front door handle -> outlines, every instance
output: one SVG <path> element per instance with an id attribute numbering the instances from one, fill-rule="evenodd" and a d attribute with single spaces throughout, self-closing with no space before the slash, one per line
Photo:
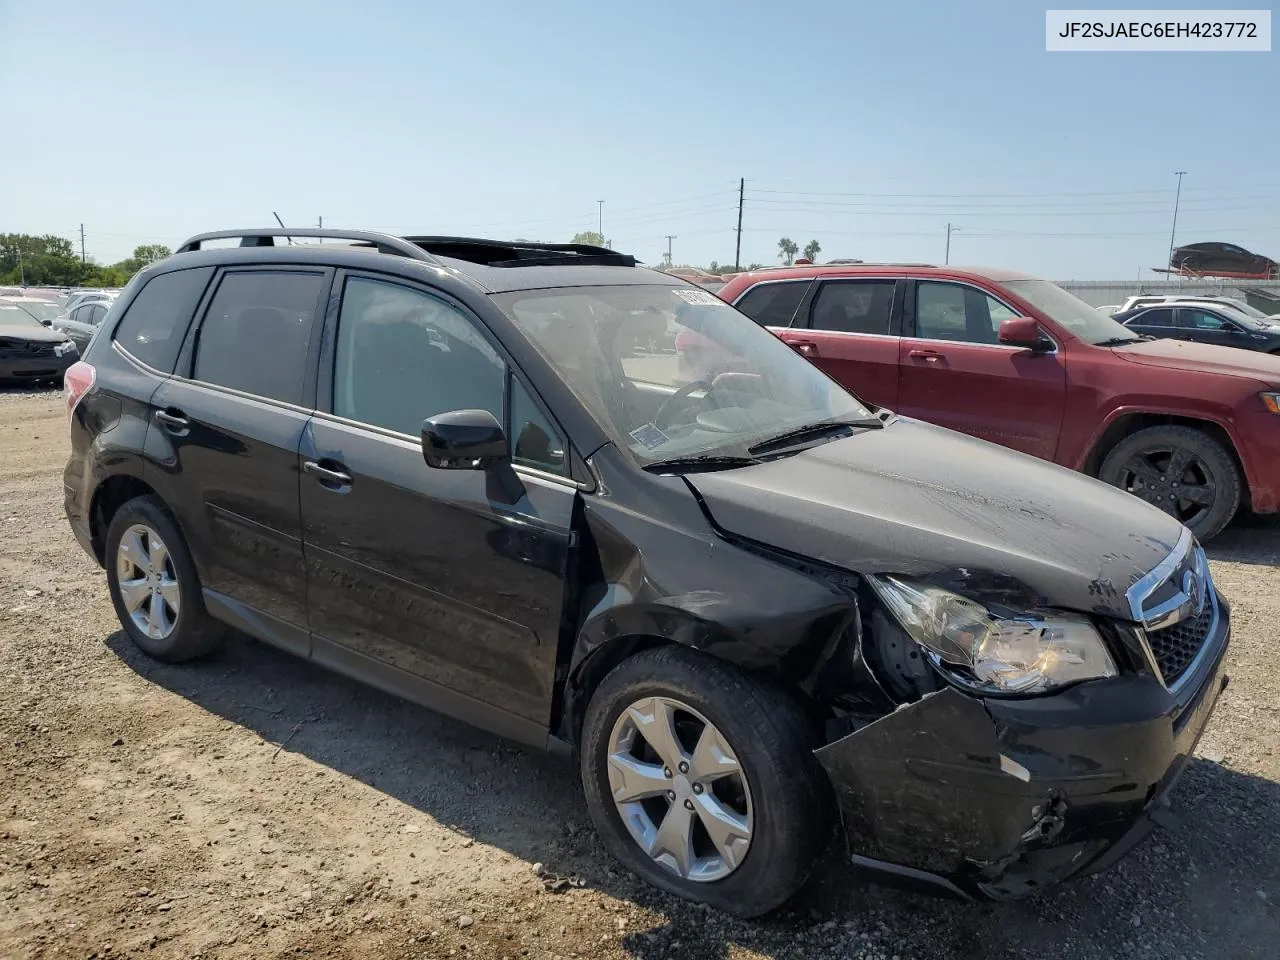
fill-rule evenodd
<path id="1" fill-rule="evenodd" d="M 913 349 L 907 354 L 910 358 L 931 363 L 937 363 L 943 359 L 943 355 L 937 351 L 922 349 Z"/>
<path id="2" fill-rule="evenodd" d="M 793 341 L 788 341 L 790 346 L 803 356 L 810 358 L 820 356 L 819 352 L 818 345 L 812 341 L 804 340 L 797 340 Z"/>
<path id="3" fill-rule="evenodd" d="M 155 411 L 154 416 L 155 421 L 170 432 L 180 436 L 184 435 L 189 431 L 190 421 L 183 412 L 174 408 L 169 408 Z"/>
<path id="4" fill-rule="evenodd" d="M 325 488 L 340 492 L 350 488 L 352 484 L 352 476 L 341 469 L 334 469 L 327 467 L 316 461 L 304 461 L 303 468 L 305 473 L 315 477 Z"/>

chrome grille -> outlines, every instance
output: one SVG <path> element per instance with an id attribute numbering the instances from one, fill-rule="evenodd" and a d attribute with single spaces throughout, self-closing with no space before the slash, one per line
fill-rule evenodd
<path id="1" fill-rule="evenodd" d="M 1199 615 L 1148 633 L 1147 638 L 1149 646 L 1166 684 L 1172 687 L 1183 676 L 1205 643 L 1216 615 L 1216 602 L 1207 602 Z"/>

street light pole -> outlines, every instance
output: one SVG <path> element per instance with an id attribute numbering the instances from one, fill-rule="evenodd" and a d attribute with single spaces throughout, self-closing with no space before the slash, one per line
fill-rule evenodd
<path id="1" fill-rule="evenodd" d="M 951 237 L 953 227 L 951 223 L 947 223 L 946 228 L 946 241 L 944 257 L 944 265 L 949 265 L 949 256 Z"/>
<path id="2" fill-rule="evenodd" d="M 1172 267 L 1172 259 L 1175 241 L 1177 217 L 1180 200 L 1180 191 L 1182 179 L 1187 171 L 1176 171 L 1175 175 L 1177 178 L 1177 189 L 1175 197 L 1175 204 L 1173 212 L 1168 262 L 1167 266 Z"/>
<path id="3" fill-rule="evenodd" d="M 602 244 L 604 238 L 602 226 L 602 212 L 604 200 L 597 200 L 598 208 L 598 228 L 597 232 Z"/>

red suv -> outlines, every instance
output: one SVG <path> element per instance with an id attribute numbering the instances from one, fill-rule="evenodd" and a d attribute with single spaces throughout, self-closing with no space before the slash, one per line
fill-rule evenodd
<path id="1" fill-rule="evenodd" d="M 1179 518 L 1202 542 L 1219 533 L 1242 505 L 1260 514 L 1280 511 L 1280 358 L 1231 348 L 1141 337 L 1050 282 L 1003 270 L 907 265 L 810 266 L 739 274 L 718 295 L 777 334 L 846 387 L 867 401 L 1085 472 L 1124 489 Z"/>

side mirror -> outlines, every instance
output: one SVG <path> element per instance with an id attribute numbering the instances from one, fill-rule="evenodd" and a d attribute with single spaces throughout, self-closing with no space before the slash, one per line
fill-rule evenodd
<path id="1" fill-rule="evenodd" d="M 44 326 L 48 327 L 52 327 L 52 319 L 41 319 L 40 321 Z"/>
<path id="2" fill-rule="evenodd" d="M 1050 342 L 1041 334 L 1039 324 L 1034 318 L 1024 317 L 1016 317 L 1002 321 L 999 327 L 998 340 L 1000 344 L 1031 349 L 1040 352 L 1050 350 Z"/>
<path id="3" fill-rule="evenodd" d="M 422 456 L 429 467 L 442 469 L 484 470 L 510 461 L 507 441 L 502 426 L 490 412 L 482 410 L 458 410 L 437 415 L 424 420 L 421 430 Z"/>

